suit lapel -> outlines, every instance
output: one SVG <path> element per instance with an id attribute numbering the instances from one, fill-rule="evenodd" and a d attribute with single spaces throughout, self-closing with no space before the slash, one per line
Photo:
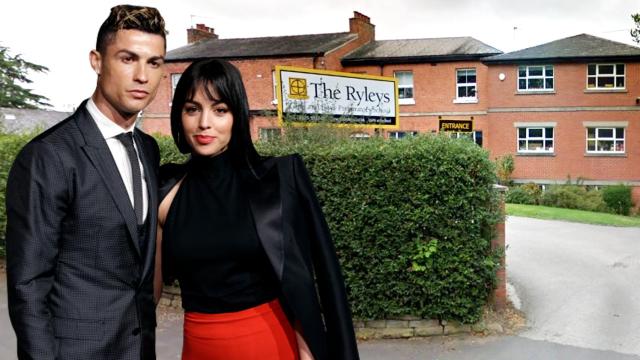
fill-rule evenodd
<path id="1" fill-rule="evenodd" d="M 280 182 L 278 168 L 274 164 L 269 168 L 252 169 L 252 174 L 248 177 L 253 177 L 252 182 L 247 188 L 250 206 L 255 223 L 257 232 L 263 247 L 279 279 L 282 280 L 284 264 L 284 246 L 282 220 L 282 203 L 280 193 Z"/>
<path id="2" fill-rule="evenodd" d="M 150 269 L 155 260 L 155 239 L 151 235 L 155 233 L 157 214 L 158 202 L 157 198 L 158 194 L 156 184 L 158 183 L 156 171 L 151 159 L 153 158 L 149 148 L 143 140 L 137 128 L 134 132 L 135 140 L 140 158 L 143 165 L 147 186 L 148 198 L 148 208 L 147 219 L 149 227 L 147 234 L 148 240 L 147 253 L 143 255 L 144 263 L 143 270 L 143 274 L 146 274 Z"/>
<path id="3" fill-rule="evenodd" d="M 130 238 L 138 256 L 141 256 L 138 241 L 138 236 L 136 216 L 122 179 L 114 160 L 104 138 L 100 132 L 95 122 L 86 109 L 84 102 L 78 112 L 79 116 L 76 118 L 76 122 L 85 140 L 85 144 L 81 147 L 102 179 L 110 194 L 114 201 L 117 208 L 125 221 L 130 234 Z"/>

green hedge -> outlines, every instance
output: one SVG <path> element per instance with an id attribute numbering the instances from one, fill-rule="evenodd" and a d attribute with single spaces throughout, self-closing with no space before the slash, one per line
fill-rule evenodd
<path id="1" fill-rule="evenodd" d="M 295 141 L 260 143 L 260 153 L 276 155 L 296 152 L 302 154 L 308 167 L 329 224 L 344 271 L 354 317 L 364 319 L 378 319 L 404 315 L 414 315 L 430 318 L 453 319 L 468 323 L 477 321 L 493 287 L 500 254 L 489 249 L 494 226 L 501 216 L 497 206 L 497 194 L 492 188 L 496 180 L 494 167 L 486 152 L 471 142 L 438 136 L 423 136 L 400 140 L 371 139 L 366 141 L 340 140 L 321 142 L 298 135 Z"/>
<path id="2" fill-rule="evenodd" d="M 372 139 L 367 141 L 346 140 L 339 136 L 317 136 L 319 131 L 302 132 L 290 131 L 288 136 L 277 142 L 259 143 L 259 151 L 264 154 L 277 155 L 297 152 L 303 155 L 328 221 L 343 268 L 354 317 L 362 319 L 378 319 L 407 315 L 453 320 L 469 323 L 477 321 L 492 291 L 501 253 L 490 249 L 494 226 L 501 218 L 496 194 L 492 186 L 496 180 L 493 165 L 485 151 L 468 141 L 431 136 L 399 140 Z M 0 137 L 2 160 L 0 166 L 3 197 L 7 172 L 17 152 L 30 136 L 7 136 Z M 164 162 L 181 162 L 186 158 L 177 152 L 170 137 L 157 136 Z M 2 206 L 0 218 L 3 239 L 6 215 Z"/>
<path id="3" fill-rule="evenodd" d="M 609 186 L 604 188 L 602 191 L 602 196 L 603 200 L 606 204 L 610 211 L 617 214 L 624 215 L 629 215 L 630 211 L 633 206 L 632 197 L 632 191 L 631 187 L 621 184 L 619 185 Z"/>

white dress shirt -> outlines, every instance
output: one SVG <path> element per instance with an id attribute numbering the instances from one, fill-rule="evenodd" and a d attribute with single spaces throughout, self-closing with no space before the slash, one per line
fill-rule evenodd
<path id="1" fill-rule="evenodd" d="M 86 107 L 92 117 L 95 121 L 109 148 L 114 159 L 133 207 L 134 201 L 132 176 L 129 158 L 125 147 L 116 136 L 126 132 L 131 132 L 135 129 L 135 124 L 128 129 L 124 129 L 104 115 L 97 107 L 92 98 L 88 99 Z M 143 219 L 145 221 L 148 211 L 148 196 L 147 185 L 145 177 L 144 168 L 141 163 L 137 145 L 134 140 L 134 146 L 138 154 L 138 164 L 142 179 L 142 187 Z"/>

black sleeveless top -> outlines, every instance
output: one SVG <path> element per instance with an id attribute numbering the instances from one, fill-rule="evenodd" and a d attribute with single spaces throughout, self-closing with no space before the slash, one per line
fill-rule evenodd
<path id="1" fill-rule="evenodd" d="M 231 164 L 230 154 L 226 151 L 215 157 L 193 157 L 188 164 L 187 174 L 177 192 L 168 212 L 163 229 L 163 261 L 170 262 L 173 273 L 180 283 L 183 308 L 187 311 L 207 313 L 219 313 L 243 310 L 270 301 L 279 295 L 279 286 L 276 276 L 258 237 L 246 194 L 242 191 L 239 175 Z"/>

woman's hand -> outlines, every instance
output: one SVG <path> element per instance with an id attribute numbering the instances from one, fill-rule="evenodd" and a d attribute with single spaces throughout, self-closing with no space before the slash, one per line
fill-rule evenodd
<path id="1" fill-rule="evenodd" d="M 314 358 L 304 339 L 300 333 L 296 330 L 296 337 L 297 341 L 300 360 L 314 360 Z"/>

